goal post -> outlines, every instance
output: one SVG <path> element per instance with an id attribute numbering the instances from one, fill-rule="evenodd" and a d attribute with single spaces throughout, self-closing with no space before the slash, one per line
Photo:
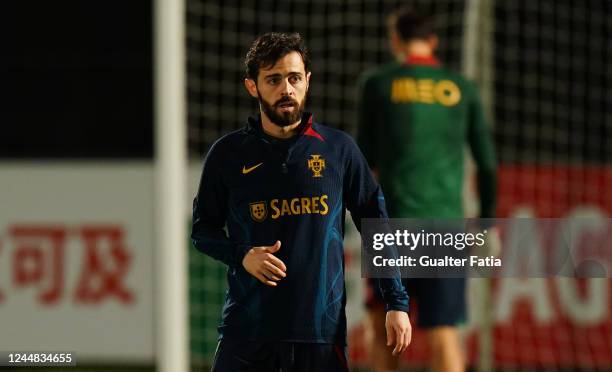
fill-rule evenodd
<path id="1" fill-rule="evenodd" d="M 155 309 L 154 313 L 155 325 L 155 350 L 157 370 L 161 372 L 187 372 L 189 368 L 188 329 L 187 324 L 187 252 L 185 227 L 186 207 L 187 156 L 185 79 L 184 14 L 184 3 L 180 0 L 155 0 L 154 13 L 154 57 L 155 147 L 154 174 L 156 213 L 154 230 L 156 234 L 155 271 L 157 279 L 154 286 Z"/>

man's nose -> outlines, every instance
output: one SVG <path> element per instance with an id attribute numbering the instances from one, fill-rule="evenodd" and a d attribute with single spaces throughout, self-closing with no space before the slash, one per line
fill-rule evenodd
<path id="1" fill-rule="evenodd" d="M 287 79 L 284 79 L 281 88 L 281 93 L 282 95 L 286 95 L 293 96 L 295 92 L 295 90 L 293 86 L 291 85 L 287 77 Z"/>

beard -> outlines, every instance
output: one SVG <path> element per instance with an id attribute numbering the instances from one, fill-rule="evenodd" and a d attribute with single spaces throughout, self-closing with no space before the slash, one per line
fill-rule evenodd
<path id="1" fill-rule="evenodd" d="M 293 124 L 299 121 L 304 113 L 306 99 L 306 95 L 299 105 L 297 101 L 287 96 L 284 97 L 272 104 L 265 100 L 259 95 L 260 106 L 263 111 L 270 120 L 271 122 L 280 127 L 285 127 Z M 286 105 L 291 104 L 294 108 L 293 110 L 284 112 L 279 110 L 282 105 Z"/>

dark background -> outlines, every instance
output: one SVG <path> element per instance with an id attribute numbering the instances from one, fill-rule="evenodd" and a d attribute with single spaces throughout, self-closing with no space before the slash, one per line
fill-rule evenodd
<path id="1" fill-rule="evenodd" d="M 2 129 L 0 137 L 0 159 L 96 159 L 153 158 L 152 4 L 151 0 L 107 1 L 54 0 L 4 1 L 0 14 L 1 56 L 0 60 Z M 609 1 L 521 0 L 495 3 L 494 18 L 495 105 L 493 109 L 497 150 L 501 163 L 512 164 L 534 163 L 603 164 L 612 162 L 612 21 L 612 5 Z M 301 2 L 271 0 L 210 2 L 189 0 L 186 5 L 189 130 L 190 155 L 200 157 L 216 138 L 243 125 L 246 116 L 258 108 L 244 92 L 242 59 L 255 35 L 268 31 L 300 31 L 304 36 L 313 58 L 313 80 L 308 108 L 324 123 L 354 133 L 355 87 L 357 77 L 363 70 L 390 61 L 386 46 L 384 16 L 402 1 L 374 2 L 315 1 Z M 442 40 L 439 55 L 445 64 L 457 70 L 460 66 L 464 8 L 461 1 L 414 1 L 405 2 L 439 15 L 450 14 L 439 29 Z M 360 14 L 360 19 L 352 19 L 350 14 Z"/>
<path id="2" fill-rule="evenodd" d="M 520 0 L 496 2 L 495 11 L 494 51 L 495 55 L 495 139 L 501 163 L 509 164 L 609 164 L 612 160 L 612 2 L 599 0 L 580 1 L 566 0 Z"/>
<path id="3" fill-rule="evenodd" d="M 3 1 L 0 13 L 0 31 L 3 49 L 0 65 L 2 96 L 2 133 L 0 137 L 0 158 L 11 159 L 74 159 L 153 158 L 152 92 L 152 2 L 147 0 L 116 0 L 94 1 L 61 0 L 57 1 Z"/>

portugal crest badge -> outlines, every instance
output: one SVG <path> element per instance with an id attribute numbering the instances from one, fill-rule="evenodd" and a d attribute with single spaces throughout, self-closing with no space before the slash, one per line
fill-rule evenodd
<path id="1" fill-rule="evenodd" d="M 250 213 L 253 220 L 257 222 L 263 222 L 267 216 L 267 212 L 266 203 L 262 201 L 263 202 L 258 202 L 250 203 Z"/>
<path id="2" fill-rule="evenodd" d="M 308 167 L 308 169 L 312 171 L 313 173 L 313 177 L 316 178 L 322 177 L 322 172 L 325 168 L 325 160 L 319 157 L 321 156 L 317 154 L 318 155 L 310 155 L 312 158 L 307 161 Z"/>

